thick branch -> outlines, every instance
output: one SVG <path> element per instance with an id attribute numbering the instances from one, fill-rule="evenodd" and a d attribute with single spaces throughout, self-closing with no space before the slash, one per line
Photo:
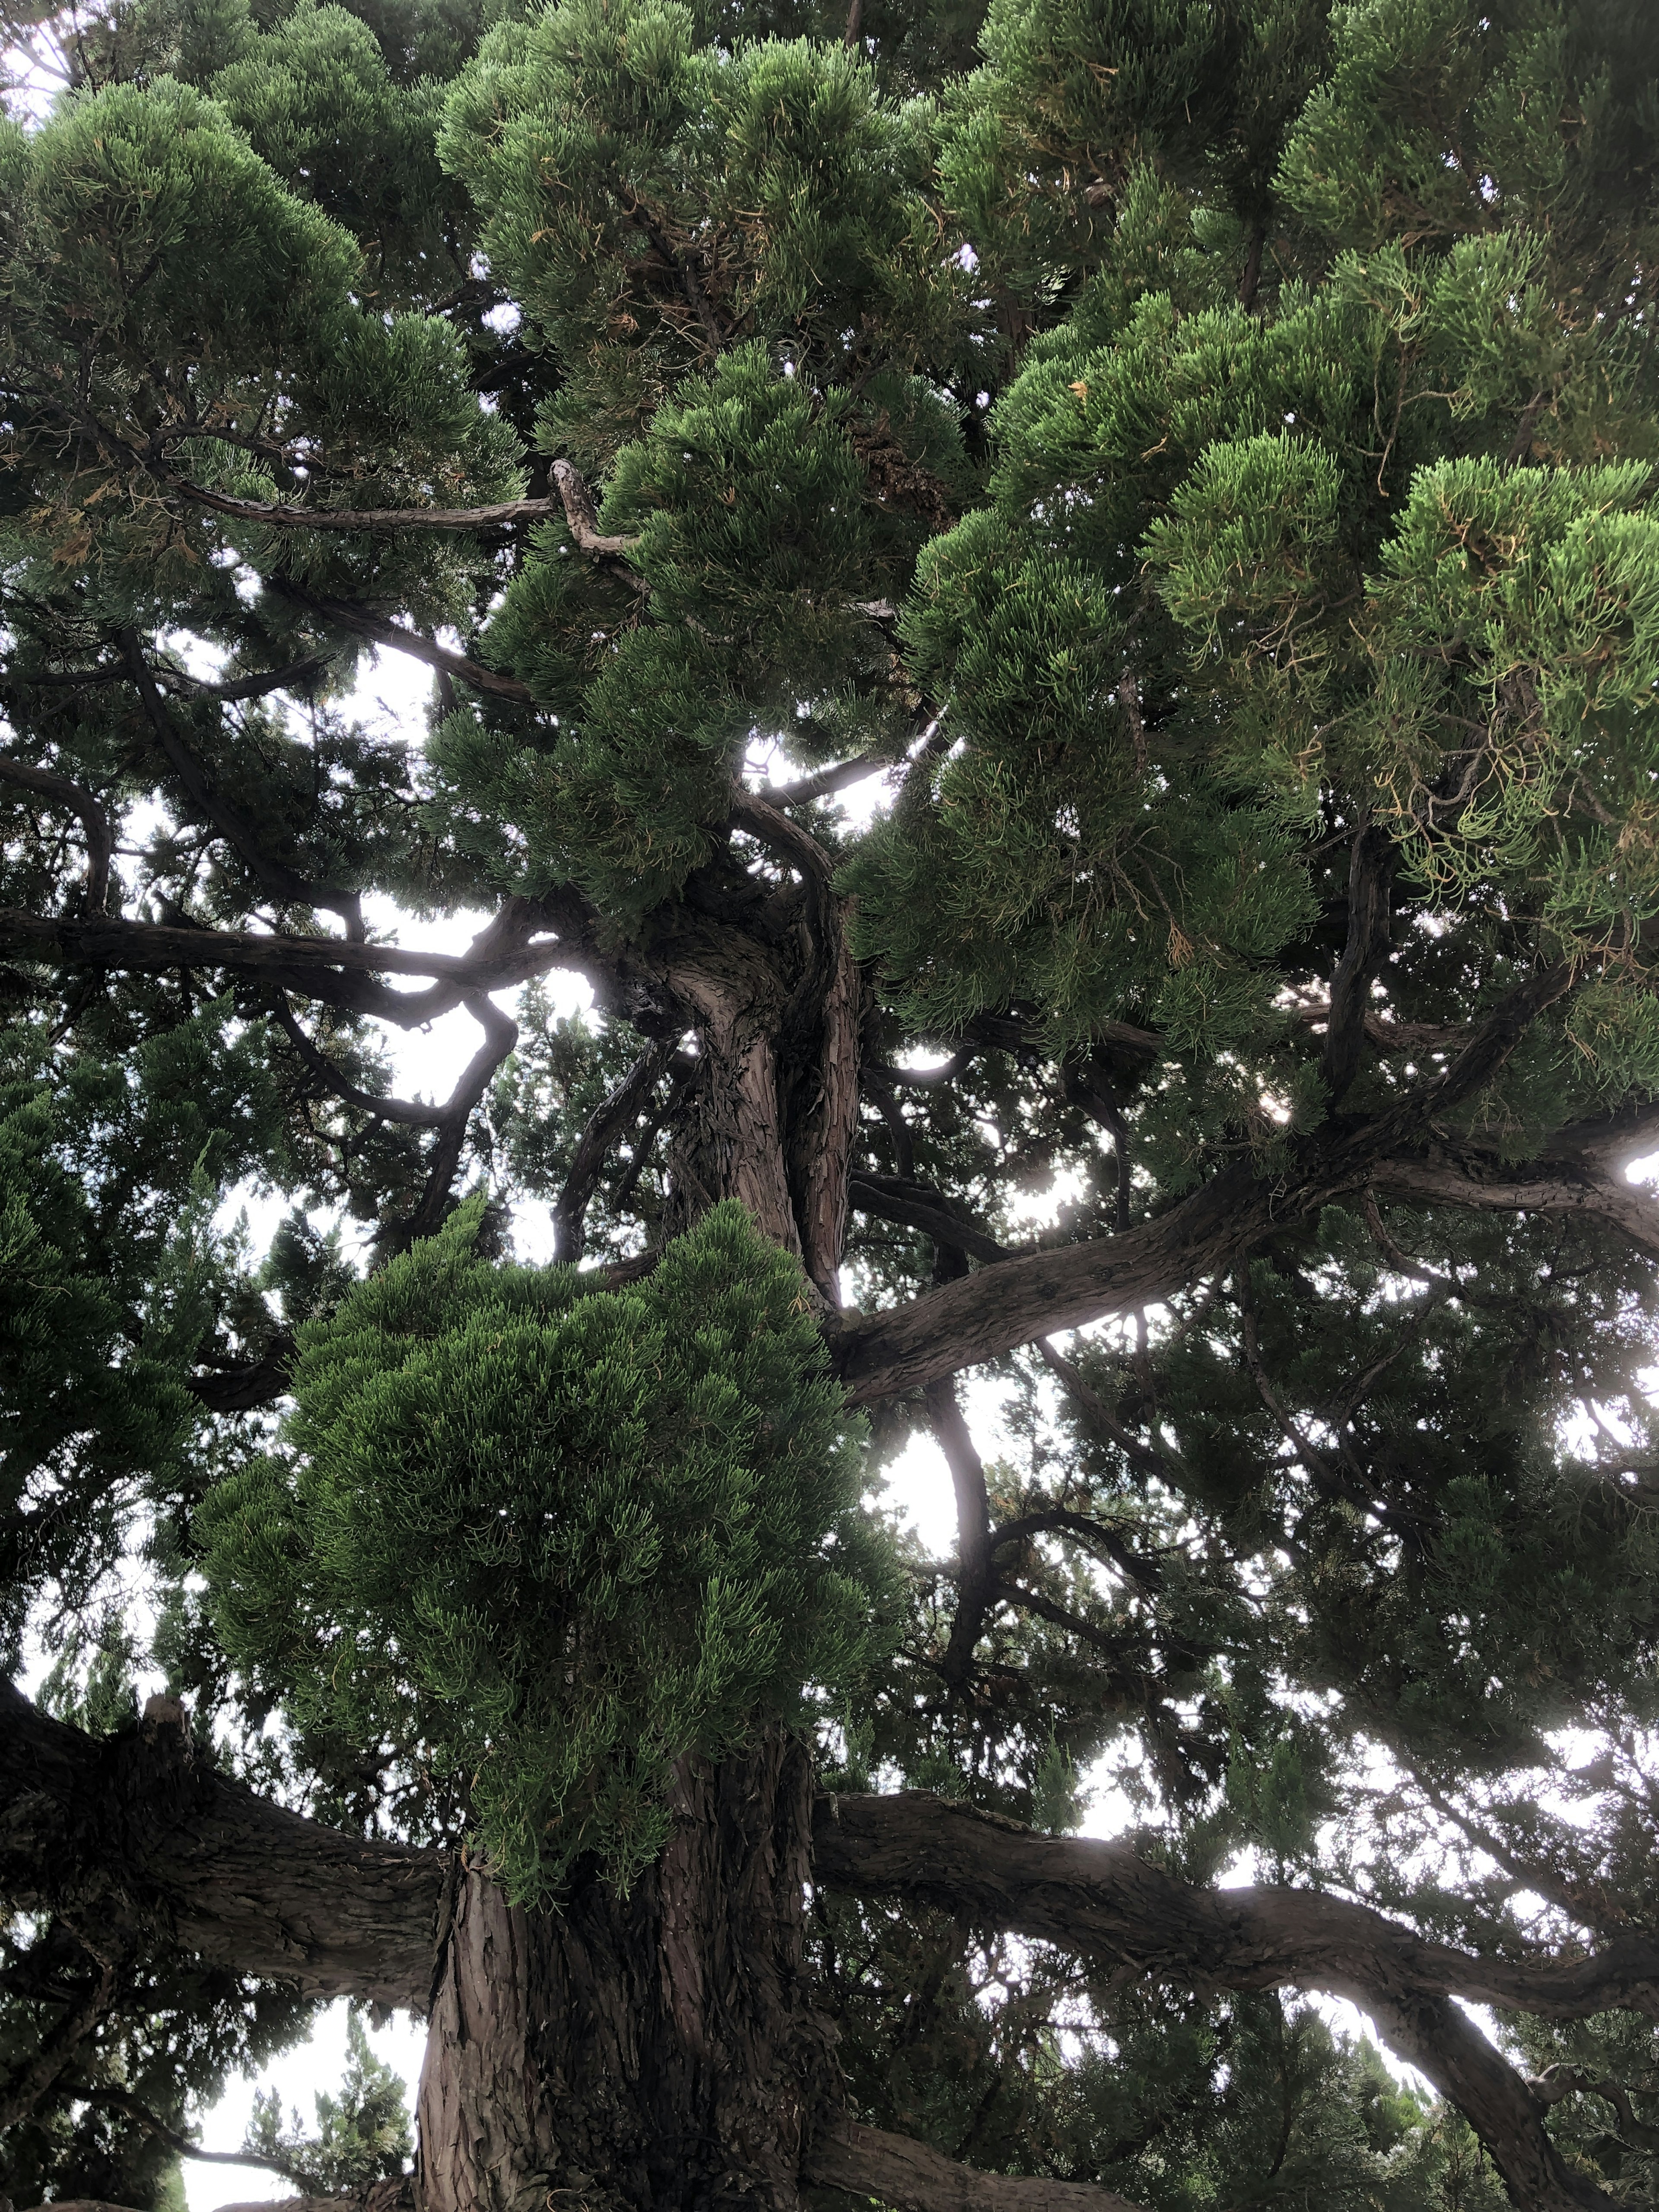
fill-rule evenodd
<path id="1" fill-rule="evenodd" d="M 1437 1116 L 1492 1080 L 1531 1021 L 1571 986 L 1570 971 L 1557 967 L 1519 986 L 1470 1036 L 1455 1063 L 1443 1075 L 1376 1117 L 1334 1125 L 1302 1145 L 1300 1170 L 1269 1182 L 1242 1162 L 1221 1170 L 1208 1184 L 1154 1219 L 1115 1237 L 1019 1254 L 843 1330 L 833 1347 L 836 1366 L 854 1403 L 867 1403 L 1001 1353 L 1036 1337 L 1161 1301 L 1196 1279 L 1226 1271 L 1266 1236 L 1366 1185 L 1380 1165 L 1415 1146 Z M 1453 1203 L 1499 1203 L 1470 1183 L 1468 1198 L 1448 1189 Z"/>
<path id="2" fill-rule="evenodd" d="M 81 821 L 87 846 L 87 867 L 84 885 L 84 903 L 88 915 L 101 915 L 106 904 L 110 865 L 113 848 L 113 836 L 107 812 L 94 795 L 82 786 L 54 771 L 0 757 L 0 780 L 29 791 L 70 811 Z"/>
<path id="3" fill-rule="evenodd" d="M 1644 1189 L 1570 1158 L 1551 1159 L 1507 1169 L 1473 1153 L 1456 1155 L 1446 1152 L 1425 1159 L 1393 1158 L 1380 1162 L 1370 1179 L 1374 1190 L 1414 1203 L 1459 1206 L 1483 1210 L 1530 1211 L 1595 1218 L 1612 1225 L 1638 1249 L 1659 1259 L 1659 1206 Z"/>
<path id="4" fill-rule="evenodd" d="M 290 1982 L 309 1995 L 343 1996 L 420 2010 L 430 1990 L 433 1936 L 444 1872 L 443 1854 L 367 1841 L 320 1826 L 258 1796 L 193 1753 L 179 1727 L 164 1717 L 100 1742 L 40 1713 L 9 1685 L 0 1682 L 0 1893 L 21 1909 L 64 1911 L 118 1936 L 149 1942 L 159 1936 L 233 1972 Z"/>
<path id="5" fill-rule="evenodd" d="M 1366 1906 L 1316 1892 L 1267 1887 L 1212 1891 L 1178 1881 L 1121 1844 L 1047 1838 L 927 1796 L 909 1794 L 820 1799 L 815 1825 L 815 1878 L 828 1887 L 869 1896 L 904 1896 L 1060 1947 L 1128 1977 L 1147 1975 L 1194 1989 L 1265 1990 L 1292 1985 L 1347 1997 L 1370 2013 L 1393 2046 L 1460 2106 L 1491 2150 L 1517 2203 L 1534 2212 L 1558 2212 L 1608 2201 L 1570 2174 L 1550 2142 L 1528 2087 L 1456 2005 L 1453 1995 L 1566 2020 L 1620 2006 L 1659 2018 L 1659 1942 L 1632 1937 L 1594 1958 L 1519 1963 L 1480 1958 L 1423 1938 Z"/>
<path id="6" fill-rule="evenodd" d="M 988 2173 L 953 2160 L 912 2138 L 843 2121 L 837 2127 L 819 2131 L 803 2163 L 803 2179 L 896 2208 L 898 2212 L 1137 2212 L 1137 2208 L 1115 2192 L 1096 2185 Z"/>
<path id="7" fill-rule="evenodd" d="M 483 932 L 468 955 L 422 952 L 331 938 L 234 933 L 101 918 L 85 921 L 0 909 L 0 950 L 133 972 L 163 972 L 178 969 L 222 969 L 263 975 L 313 996 L 310 980 L 333 969 L 350 975 L 399 975 L 434 978 L 454 988 L 441 1006 L 428 1005 L 425 994 L 411 1009 L 412 1019 L 423 1024 L 468 990 L 497 990 L 521 982 L 556 964 L 565 948 L 545 937 L 483 954 Z"/>
<path id="8" fill-rule="evenodd" d="M 117 2087 L 59 2081 L 58 2093 L 77 2102 L 118 2112 L 130 2118 L 179 2156 L 205 2163 L 255 2166 L 273 2172 L 304 2188 L 307 2178 L 301 2170 L 279 2156 L 208 2151 L 173 2129 L 131 2093 Z"/>

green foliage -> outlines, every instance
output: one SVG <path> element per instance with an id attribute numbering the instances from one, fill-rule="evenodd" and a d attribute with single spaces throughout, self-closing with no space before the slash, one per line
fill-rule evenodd
<path id="1" fill-rule="evenodd" d="M 128 1727 L 141 1663 L 189 1692 L 223 1762 L 324 1820 L 425 1843 L 473 1832 L 527 1901 L 638 1872 L 665 1834 L 677 1754 L 716 1755 L 766 1712 L 811 1735 L 834 1789 L 917 1787 L 1062 1834 L 1090 1801 L 1149 1862 L 1202 1883 L 1234 1871 L 1360 1895 L 1443 1941 L 1512 1960 L 1659 1926 L 1650 1826 L 1656 1662 L 1652 1261 L 1564 1190 L 1642 1216 L 1599 1147 L 1650 1128 L 1658 1069 L 1656 15 L 1636 0 L 88 0 L 70 20 L 27 7 L 69 74 L 0 125 L 0 908 L 44 926 L 0 967 L 0 1604 L 11 1660 L 33 1625 L 57 1711 L 94 1730 Z M 925 1909 L 815 1899 L 812 1942 L 860 2114 L 990 2166 L 1106 2184 L 1158 2212 L 1243 2205 L 1492 2212 L 1498 2186 L 1466 2128 L 1296 2002 L 1112 1986 L 1060 1953 L 975 1936 Z M 743 1027 L 796 1209 L 820 1160 L 827 881 L 862 963 L 848 1287 L 865 1309 L 921 1295 L 969 1262 L 909 1223 L 946 1208 L 1004 1246 L 1135 1236 L 1206 1188 L 1223 1218 L 1386 1121 L 1400 1183 L 1334 1172 L 1322 1212 L 1279 1212 L 1258 1244 L 1073 1345 L 1080 1395 L 1021 1353 L 990 1364 L 1007 1447 L 982 1470 L 1003 1545 L 963 1673 L 963 1566 L 855 1510 L 925 1415 L 900 1398 L 860 1450 L 798 1270 L 714 1196 L 734 1187 L 710 1006 Z M 483 913 L 592 980 L 592 1015 L 522 988 L 517 1041 L 461 1134 L 393 1109 L 386 1021 L 416 1028 L 453 1000 L 359 970 L 121 967 L 73 949 L 93 912 L 89 795 L 112 829 L 111 922 L 316 938 Z M 177 2124 L 306 2008 L 156 1957 L 87 2057 Z M 1652 2194 L 1649 2039 L 1618 2017 L 1504 2029 L 1524 2064 L 1583 2072 L 1548 2124 L 1577 2172 L 1635 2204 Z M 135 2125 L 52 2094 L 5 2144 L 9 2192 L 160 2207 L 168 2161 Z M 334 2190 L 399 2165 L 398 2100 L 362 2052 L 310 2138 L 258 2122 Z M 70 1931 L 16 1924 L 0 1984 L 7 2079 L 89 1971 Z M 1343 964 L 1362 830 L 1387 902 L 1357 1067 L 1332 1081 L 1322 1010 Z M 642 1053 L 649 1079 L 616 1115 L 583 1228 L 594 1273 L 514 1262 Z M 548 501 L 510 527 L 326 531 L 218 512 L 198 493 L 319 510 Z M 897 771 L 869 806 L 798 799 L 769 843 L 732 786 L 761 757 L 781 777 L 861 756 Z M 354 677 L 384 637 L 428 663 L 432 712 L 392 739 L 352 720 Z M 1558 963 L 1564 990 L 1478 1088 L 1425 1104 L 1478 1025 Z M 552 495 L 556 461 L 585 472 L 607 551 L 586 550 Z M 124 678 L 131 633 L 157 674 L 171 744 Z M 279 1197 L 268 1252 L 225 1215 Z M 287 1411 L 265 1411 L 293 1331 L 301 1342 Z M 123 1604 L 137 1582 L 156 1608 L 148 1652 Z"/>
<path id="2" fill-rule="evenodd" d="M 491 1267 L 475 1255 L 477 1206 L 349 1295 L 329 1321 L 305 1329 L 284 1451 L 221 1485 L 200 1516 L 222 1634 L 231 1654 L 284 1688 L 301 1723 L 338 1724 L 368 1747 L 388 1735 L 467 1768 L 479 1837 L 516 1896 L 553 1896 L 587 1853 L 623 1888 L 666 1841 L 674 1760 L 738 1741 L 759 1711 L 793 1711 L 802 1683 L 844 1689 L 873 1657 L 864 1565 L 847 1517 L 856 1492 L 856 1464 L 797 1271 L 728 1204 L 672 1244 L 640 1288 L 594 1293 L 574 1271 Z"/>
<path id="3" fill-rule="evenodd" d="M 284 2128 L 277 2091 L 257 2092 L 241 2148 L 252 2157 L 278 2160 L 290 2175 L 301 2176 L 306 2192 L 320 2197 L 359 2195 L 384 2177 L 404 2175 L 413 2155 L 414 2142 L 404 2081 L 373 2050 L 356 2008 L 347 2018 L 348 2059 L 337 2095 L 326 2090 L 314 2093 L 316 2132 L 307 2132 L 296 2110 Z"/>

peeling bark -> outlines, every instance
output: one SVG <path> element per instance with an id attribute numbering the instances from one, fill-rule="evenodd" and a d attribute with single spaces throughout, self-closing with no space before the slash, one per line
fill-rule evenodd
<path id="1" fill-rule="evenodd" d="M 662 1859 L 621 1899 L 589 1871 L 558 1911 L 532 1914 L 510 1904 L 482 1869 L 465 1875 L 435 1996 L 418 2108 L 421 2150 L 416 2194 L 423 2212 L 544 2212 L 549 2205 L 701 2209 L 742 2203 L 761 2212 L 791 2212 L 816 2107 L 835 2077 L 829 2028 L 812 2011 L 801 1972 L 801 1942 L 810 1852 L 811 1776 L 804 1750 L 775 1730 L 716 1767 L 686 1759 L 677 1779 L 675 1835 Z"/>

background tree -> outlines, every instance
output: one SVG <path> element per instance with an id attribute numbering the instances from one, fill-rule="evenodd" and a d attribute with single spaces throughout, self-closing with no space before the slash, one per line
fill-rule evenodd
<path id="1" fill-rule="evenodd" d="M 528 11 L 455 0 L 99 0 L 13 20 L 2 220 L 0 1519 L 8 1663 L 53 1655 L 40 1700 L 0 1704 L 0 2135 L 11 2197 L 161 2206 L 194 2112 L 338 1994 L 429 2018 L 414 2172 L 368 2073 L 310 2146 L 265 2116 L 252 2148 L 306 2189 L 408 2195 L 417 2212 L 797 2204 L 807 2189 L 906 2209 L 1646 2204 L 1659 2115 L 1653 1321 L 1659 1213 L 1622 1169 L 1659 1145 L 1655 270 L 1659 18 L 1628 0 L 1004 0 L 924 9 L 585 0 Z M 925 1430 L 950 1467 L 958 1542 L 936 1560 L 881 1518 L 884 1458 Z M 464 1008 L 477 1048 L 441 1103 L 392 1096 L 384 1038 Z M 428 728 L 390 742 L 349 704 L 373 648 L 431 670 Z M 1349 1997 L 1432 2087 L 1420 2096 L 1307 2002 Z M 225 1227 L 224 1194 L 252 1186 L 291 1206 L 266 1252 Z M 1121 1793 L 1118 1841 L 1070 1838 L 1087 1773 Z M 400 948 L 397 915 L 456 917 L 465 950 Z M 1004 1458 L 976 1442 L 969 1369 L 1002 1392 Z M 556 1017 L 552 971 L 588 979 L 592 1016 Z M 553 1221 L 551 1263 L 516 1255 L 534 1201 Z"/>

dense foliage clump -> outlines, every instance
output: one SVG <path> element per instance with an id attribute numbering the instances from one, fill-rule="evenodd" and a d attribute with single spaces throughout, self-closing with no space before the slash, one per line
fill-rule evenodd
<path id="1" fill-rule="evenodd" d="M 872 1557 L 852 1526 L 859 1461 L 795 1268 L 729 1203 L 708 1213 L 637 1287 L 592 1291 L 574 1269 L 491 1266 L 475 1253 L 476 1205 L 302 1330 L 283 1450 L 217 1486 L 204 1507 L 205 1563 L 227 1650 L 284 1693 L 298 1724 L 467 1771 L 479 1838 L 515 1896 L 556 1894 L 577 1859 L 593 1853 L 623 1887 L 667 1839 L 672 1765 L 683 1753 L 719 1754 L 767 1710 L 793 1715 L 804 1684 L 846 1698 L 878 1652 L 869 1630 Z"/>

